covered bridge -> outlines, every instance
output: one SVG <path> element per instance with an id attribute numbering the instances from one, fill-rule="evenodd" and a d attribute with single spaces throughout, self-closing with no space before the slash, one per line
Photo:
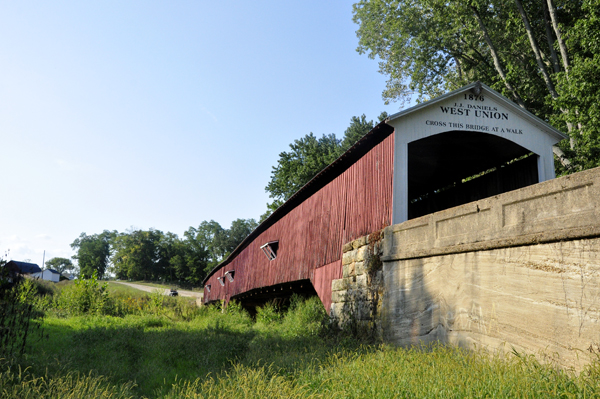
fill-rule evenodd
<path id="1" fill-rule="evenodd" d="M 483 84 L 477 82 L 394 115 L 380 123 L 345 153 L 311 180 L 261 224 L 217 267 L 204 280 L 204 303 L 235 299 L 248 309 L 270 300 L 289 297 L 292 293 L 317 293 L 328 312 L 331 304 L 331 282 L 342 277 L 342 247 L 346 243 L 396 223 L 554 178 L 554 164 L 552 146 L 567 137 L 549 125 Z"/>

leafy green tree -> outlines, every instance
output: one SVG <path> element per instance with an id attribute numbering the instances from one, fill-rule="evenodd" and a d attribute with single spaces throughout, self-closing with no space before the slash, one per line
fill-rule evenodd
<path id="1" fill-rule="evenodd" d="M 178 239 L 171 244 L 171 249 L 174 253 L 169 259 L 170 280 L 172 281 L 176 280 L 189 282 L 193 284 L 202 281 L 206 262 L 206 253 L 204 253 L 199 256 L 195 257 L 193 253 L 194 248 L 187 242 L 178 238 Z"/>
<path id="2" fill-rule="evenodd" d="M 226 254 L 224 247 L 226 242 L 226 234 L 224 229 L 215 220 L 203 221 L 197 228 L 191 227 L 184 233 L 185 242 L 187 247 L 186 264 L 190 274 L 188 280 L 201 281 L 208 272 L 221 262 Z"/>
<path id="3" fill-rule="evenodd" d="M 340 151 L 340 155 L 346 151 L 356 143 L 360 139 L 373 129 L 376 124 L 372 121 L 367 121 L 366 117 L 364 114 L 359 117 L 355 116 L 351 118 L 351 122 L 349 126 L 344 133 L 344 137 L 341 142 Z M 380 114 L 378 118 L 379 122 L 381 122 L 389 116 L 385 111 Z"/>
<path id="4" fill-rule="evenodd" d="M 282 205 L 285 201 L 278 199 L 274 199 L 271 203 L 267 203 L 267 209 L 265 213 L 260 216 L 259 221 L 261 223 L 265 220 L 278 208 Z"/>
<path id="5" fill-rule="evenodd" d="M 312 132 L 304 137 L 294 141 L 290 146 L 291 151 L 280 153 L 277 165 L 272 168 L 271 180 L 265 188 L 270 197 L 276 200 L 285 201 L 309 181 L 324 168 L 335 160 L 340 155 L 340 140 L 336 138 L 335 134 L 324 135 L 320 138 L 315 137 Z"/>
<path id="6" fill-rule="evenodd" d="M 230 228 L 226 232 L 227 237 L 225 247 L 226 252 L 228 256 L 259 224 L 253 219 L 238 219 L 232 221 Z"/>
<path id="7" fill-rule="evenodd" d="M 597 46 L 592 45 L 597 29 L 595 13 L 599 5 L 598 0 L 573 1 L 569 0 L 537 0 L 526 2 L 519 0 L 471 0 L 466 2 L 455 0 L 361 0 L 354 5 L 354 21 L 358 24 L 359 52 L 380 60 L 380 72 L 389 77 L 383 96 L 386 101 L 403 101 L 416 93 L 418 101 L 423 101 L 479 79 L 543 119 L 554 119 L 560 123 L 559 127 L 570 133 L 572 140 L 555 148 L 555 153 L 564 168 L 574 170 L 600 164 L 600 160 L 590 149 L 598 136 L 588 137 L 577 122 L 578 118 L 585 118 L 583 108 L 588 105 L 574 94 L 581 92 L 592 102 L 598 87 L 575 77 L 578 72 L 593 73 L 599 60 Z"/>
<path id="8" fill-rule="evenodd" d="M 162 272 L 158 279 L 165 281 L 176 281 L 176 265 L 178 261 L 184 254 L 184 246 L 181 239 L 176 234 L 169 232 L 163 234 L 158 245 L 159 246 L 158 251 L 158 269 L 162 271 Z"/>
<path id="9" fill-rule="evenodd" d="M 73 271 L 75 267 L 71 260 L 66 258 L 58 257 L 54 257 L 45 262 L 46 267 L 53 269 L 62 274 L 63 273 Z"/>
<path id="10" fill-rule="evenodd" d="M 197 243 L 204 245 L 208 253 L 208 257 L 209 263 L 213 266 L 215 266 L 227 256 L 227 231 L 217 222 L 211 220 L 209 221 L 203 221 L 197 229 L 194 229 Z"/>
<path id="11" fill-rule="evenodd" d="M 537 109 L 542 105 L 539 101 L 549 94 L 542 74 L 548 73 L 545 63 L 540 70 L 534 58 L 534 51 L 517 5 L 521 0 L 473 0 L 468 2 L 453 0 L 449 2 L 440 0 L 362 0 L 354 5 L 354 21 L 358 24 L 359 52 L 380 59 L 380 72 L 390 77 L 383 95 L 386 102 L 406 99 L 413 94 L 417 94 L 418 100 L 422 101 L 460 87 L 475 80 L 481 80 L 523 105 Z M 548 58 L 552 51 L 548 45 L 556 36 L 551 34 L 548 41 L 546 28 L 550 22 L 543 10 L 544 1 L 528 2 L 524 11 L 534 30 L 534 42 L 537 49 L 541 46 Z M 565 22 L 569 23 L 568 16 L 564 15 Z"/>
<path id="12" fill-rule="evenodd" d="M 112 232 L 105 230 L 101 234 L 87 235 L 83 232 L 71 245 L 72 249 L 76 251 L 76 255 L 71 258 L 77 260 L 80 271 L 81 278 L 91 278 L 95 270 L 98 277 L 102 278 L 109 264 L 110 252 L 110 242 L 112 237 L 116 235 L 116 232 Z"/>
<path id="13" fill-rule="evenodd" d="M 162 268 L 166 265 L 160 262 L 160 245 L 163 234 L 160 230 L 149 229 L 148 231 L 138 230 L 131 231 L 127 233 L 122 233 L 114 237 L 112 241 L 113 250 L 112 261 L 115 273 L 118 278 L 125 278 L 133 280 L 158 280 L 167 273 Z"/>
<path id="14" fill-rule="evenodd" d="M 367 121 L 366 117 L 364 114 L 359 117 L 355 116 L 351 118 L 351 123 L 344 133 L 344 137 L 341 142 L 340 149 L 340 154 L 347 150 L 372 129 L 373 129 L 374 125 L 373 121 Z"/>
<path id="15" fill-rule="evenodd" d="M 568 72 L 563 72 L 559 74 L 558 82 L 559 92 L 563 93 L 554 104 L 556 112 L 552 122 L 558 125 L 563 124 L 577 127 L 573 149 L 565 143 L 562 147 L 572 163 L 567 166 L 557 163 L 558 171 L 563 174 L 600 165 L 600 100 L 600 28 L 600 2 L 587 0 L 582 3 L 583 15 L 568 32 L 567 45 L 573 55 L 570 61 Z M 560 112 L 563 108 L 572 111 L 568 113 Z"/>
<path id="16" fill-rule="evenodd" d="M 94 272 L 104 273 L 110 260 L 112 264 L 112 270 L 119 279 L 163 281 L 184 281 L 191 284 L 199 284 L 210 270 L 220 263 L 258 226 L 254 219 L 235 219 L 228 230 L 213 220 L 203 222 L 196 228 L 191 226 L 181 239 L 175 234 L 169 232 L 165 233 L 154 229 L 146 230 L 133 230 L 122 233 L 105 231 L 101 234 L 90 236 L 83 233 L 72 244 L 73 249 L 77 250 L 77 255 L 72 258 L 79 260 L 83 278 L 90 278 Z M 59 270 L 61 265 L 70 263 L 69 259 L 55 258 L 48 261 L 48 265 Z"/>
<path id="17" fill-rule="evenodd" d="M 193 283 L 201 282 L 208 272 L 209 272 L 227 257 L 258 225 L 254 219 L 237 219 L 232 222 L 230 229 L 225 229 L 218 223 L 213 220 L 209 221 L 203 221 L 197 228 L 191 227 L 184 233 L 184 239 L 182 242 L 184 249 L 182 253 L 172 259 L 173 265 L 179 278 L 185 275 L 187 280 Z"/>

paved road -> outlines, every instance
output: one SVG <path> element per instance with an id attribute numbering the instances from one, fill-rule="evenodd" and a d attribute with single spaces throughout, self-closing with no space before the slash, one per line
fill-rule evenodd
<path id="1" fill-rule="evenodd" d="M 156 290 L 162 290 L 161 288 L 153 287 L 139 284 L 129 283 L 118 281 L 114 282 L 117 283 L 129 286 L 136 289 L 148 292 L 153 292 Z M 181 296 L 187 297 L 202 298 L 204 293 L 182 290 L 178 290 L 178 294 Z M 170 289 L 164 289 L 165 295 Z"/>

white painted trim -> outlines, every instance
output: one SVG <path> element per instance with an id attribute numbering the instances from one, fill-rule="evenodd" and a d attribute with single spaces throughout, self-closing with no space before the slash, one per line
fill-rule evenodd
<path id="1" fill-rule="evenodd" d="M 492 95 L 495 99 L 511 109 L 511 111 L 516 113 L 523 118 L 535 125 L 543 131 L 559 141 L 569 138 L 568 136 L 526 110 L 520 107 L 486 85 L 480 82 L 475 82 L 468 85 L 423 103 L 389 116 L 386 120 L 386 123 L 405 116 L 426 107 L 429 107 L 455 95 L 468 91 L 474 88 L 478 85 L 481 85 L 482 91 Z"/>
<path id="2" fill-rule="evenodd" d="M 393 195 L 392 224 L 402 223 L 408 219 L 408 143 L 399 140 L 395 140 L 394 172 L 393 175 Z M 396 133 L 396 138 L 398 137 Z"/>

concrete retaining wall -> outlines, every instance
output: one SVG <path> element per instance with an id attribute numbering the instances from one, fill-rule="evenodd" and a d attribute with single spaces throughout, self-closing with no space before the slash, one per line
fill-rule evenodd
<path id="1" fill-rule="evenodd" d="M 389 262 L 384 263 L 385 288 L 383 297 L 382 318 L 384 340 L 401 345 L 413 344 L 435 340 L 457 344 L 466 347 L 485 347 L 489 349 L 518 350 L 532 353 L 541 352 L 557 357 L 560 364 L 579 367 L 578 358 L 587 359 L 586 353 L 591 349 L 596 351 L 600 342 L 600 239 L 596 238 L 463 253 Z"/>
<path id="2" fill-rule="evenodd" d="M 378 282 L 380 310 L 369 316 L 378 318 L 385 341 L 403 345 L 439 340 L 467 347 L 523 351 L 532 353 L 541 352 L 554 357 L 561 364 L 578 368 L 588 360 L 590 352 L 600 352 L 600 167 L 429 215 L 386 228 L 380 252 L 384 270 Z M 335 302 L 337 315 L 350 308 L 350 300 Z M 352 276 L 349 262 L 344 287 L 351 287 L 349 278 L 358 280 L 358 274 Z M 360 251 L 360 246 L 351 248 L 347 253 Z M 363 323 L 370 321 L 361 313 Z"/>

